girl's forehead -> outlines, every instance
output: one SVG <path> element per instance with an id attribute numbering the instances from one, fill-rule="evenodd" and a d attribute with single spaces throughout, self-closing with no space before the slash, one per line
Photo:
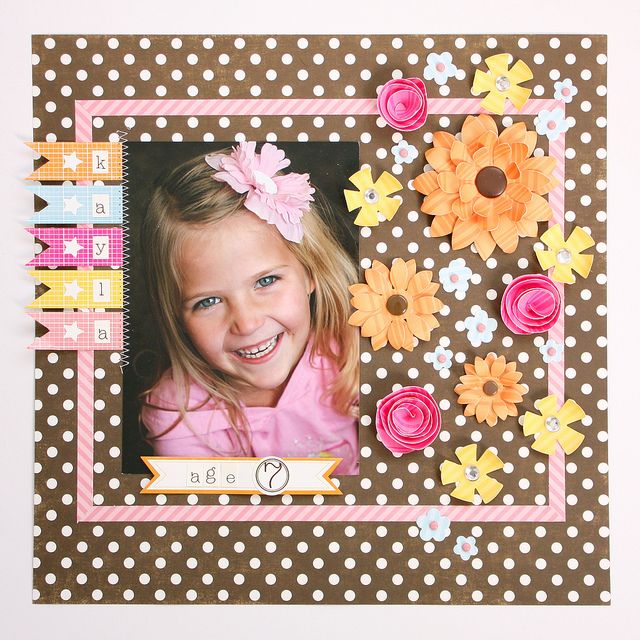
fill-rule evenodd
<path id="1" fill-rule="evenodd" d="M 262 264 L 291 264 L 299 262 L 275 227 L 260 219 L 253 212 L 241 211 L 221 221 L 205 225 L 189 226 L 185 230 L 180 249 L 180 270 L 185 275 L 223 269 L 232 269 L 238 272 L 259 269 Z"/>
<path id="2" fill-rule="evenodd" d="M 185 224 L 183 231 L 185 241 L 192 242 L 202 241 L 207 242 L 222 242 L 227 241 L 231 238 L 242 238 L 246 240 L 259 240 L 280 243 L 287 247 L 285 242 L 274 226 L 261 219 L 257 215 L 243 209 L 221 219 L 206 223 L 192 224 Z"/>

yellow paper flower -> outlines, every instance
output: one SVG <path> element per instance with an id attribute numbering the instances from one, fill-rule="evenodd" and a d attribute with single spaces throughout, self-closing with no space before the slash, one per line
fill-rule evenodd
<path id="1" fill-rule="evenodd" d="M 477 457 L 477 444 L 471 444 L 456 449 L 455 454 L 461 464 L 446 460 L 441 466 L 441 478 L 443 484 L 457 483 L 455 489 L 451 492 L 451 496 L 467 502 L 473 502 L 475 493 L 478 493 L 485 504 L 494 499 L 503 488 L 503 484 L 487 475 L 493 471 L 502 469 L 504 464 L 500 458 L 491 451 L 487 449 L 478 460 Z"/>
<path id="2" fill-rule="evenodd" d="M 448 132 L 440 131 L 433 135 L 433 148 L 427 150 L 425 156 L 433 171 L 428 171 L 416 177 L 413 182 L 414 189 L 426 196 L 421 207 L 422 212 L 435 216 L 430 228 L 431 237 L 439 237 L 452 233 L 452 247 L 455 251 L 473 243 L 482 259 L 486 260 L 498 245 L 505 253 L 514 253 L 521 237 L 538 237 L 538 222 L 550 220 L 553 211 L 544 196 L 558 184 L 552 174 L 557 161 L 553 157 L 531 155 L 536 147 L 537 132 L 528 130 L 524 123 L 516 123 L 505 128 L 500 134 L 493 118 L 487 114 L 476 116 L 468 116 L 463 123 L 459 140 Z"/>
<path id="3" fill-rule="evenodd" d="M 472 90 L 476 94 L 490 92 L 481 102 L 481 106 L 492 113 L 503 115 L 506 102 L 507 97 L 519 111 L 522 108 L 531 94 L 531 89 L 520 87 L 520 83 L 533 79 L 532 70 L 520 59 L 509 70 L 509 54 L 505 53 L 491 56 L 484 60 L 490 72 L 476 70 Z"/>
<path id="4" fill-rule="evenodd" d="M 385 170 L 377 180 L 373 181 L 370 168 L 366 167 L 352 175 L 349 179 L 359 191 L 343 190 L 349 212 L 362 207 L 354 222 L 358 226 L 375 226 L 379 225 L 378 213 L 381 213 L 388 221 L 393 218 L 401 203 L 401 199 L 388 196 L 402 189 L 402 184 L 392 175 Z"/>
<path id="5" fill-rule="evenodd" d="M 556 443 L 559 443 L 566 454 L 571 454 L 579 448 L 583 441 L 585 436 L 567 425 L 584 418 L 586 414 L 580 406 L 573 400 L 567 400 L 558 411 L 558 400 L 553 394 L 535 402 L 535 406 L 541 415 L 527 411 L 524 417 L 523 430 L 525 436 L 536 435 L 538 436 L 531 446 L 533 449 L 549 455 L 554 455 L 556 451 Z"/>
<path id="6" fill-rule="evenodd" d="M 434 296 L 440 285 L 432 282 L 432 273 L 426 270 L 416 273 L 416 260 L 405 261 L 398 257 L 394 261 L 390 271 L 382 262 L 374 260 L 371 268 L 364 271 L 366 283 L 360 283 L 350 286 L 349 290 L 352 295 L 351 304 L 357 309 L 349 319 L 349 325 L 361 327 L 361 336 L 371 338 L 372 349 L 379 350 L 389 342 L 396 349 L 413 350 L 413 336 L 428 342 L 432 330 L 440 325 L 433 314 L 441 310 L 444 304 Z"/>
<path id="7" fill-rule="evenodd" d="M 536 250 L 536 255 L 542 268 L 546 270 L 553 267 L 550 277 L 555 281 L 570 284 L 575 283 L 576 279 L 571 271 L 575 271 L 584 278 L 588 276 L 593 263 L 593 255 L 582 255 L 581 252 L 595 244 L 593 238 L 580 227 L 575 227 L 565 242 L 560 224 L 556 224 L 545 232 L 539 239 L 549 247 L 549 250 Z"/>

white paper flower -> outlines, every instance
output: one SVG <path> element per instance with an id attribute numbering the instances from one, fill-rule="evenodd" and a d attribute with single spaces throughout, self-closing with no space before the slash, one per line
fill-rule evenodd
<path id="1" fill-rule="evenodd" d="M 454 77 L 457 71 L 457 67 L 452 62 L 452 55 L 448 51 L 441 54 L 431 53 L 427 56 L 427 66 L 425 67 L 424 74 L 425 79 L 434 81 L 439 85 L 445 85 L 450 77 Z"/>

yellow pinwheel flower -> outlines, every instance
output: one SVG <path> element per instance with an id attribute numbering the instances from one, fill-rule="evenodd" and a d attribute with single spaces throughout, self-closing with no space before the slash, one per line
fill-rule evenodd
<path id="1" fill-rule="evenodd" d="M 555 281 L 570 284 L 575 283 L 576 279 L 571 271 L 575 271 L 584 278 L 588 276 L 593 263 L 593 255 L 582 255 L 581 252 L 595 244 L 593 238 L 580 227 L 575 227 L 565 242 L 560 224 L 556 224 L 544 233 L 539 239 L 548 246 L 550 250 L 536 250 L 536 255 L 542 268 L 546 270 L 553 267 L 550 277 Z"/>
<path id="2" fill-rule="evenodd" d="M 519 84 L 532 79 L 533 75 L 532 70 L 520 59 L 509 70 L 509 54 L 505 53 L 491 56 L 485 59 L 489 72 L 476 70 L 472 87 L 472 91 L 476 94 L 490 92 L 481 102 L 481 106 L 492 113 L 503 115 L 507 97 L 519 111 L 522 108 L 531 94 L 531 89 L 520 87 Z"/>
<path id="3" fill-rule="evenodd" d="M 400 205 L 402 200 L 388 196 L 402 189 L 402 184 L 392 175 L 385 170 L 377 180 L 373 181 L 370 168 L 366 167 L 352 175 L 349 179 L 359 191 L 343 190 L 349 212 L 362 207 L 354 222 L 358 226 L 375 226 L 379 225 L 378 213 L 380 213 L 388 220 L 392 220 Z"/>
<path id="4" fill-rule="evenodd" d="M 471 444 L 456 449 L 455 454 L 461 464 L 447 460 L 440 466 L 442 483 L 445 484 L 456 483 L 455 489 L 451 492 L 451 496 L 467 502 L 473 502 L 475 493 L 479 494 L 484 504 L 488 503 L 496 497 L 503 488 L 503 484 L 492 478 L 487 474 L 503 468 L 504 464 L 500 458 L 490 450 L 486 450 L 478 460 L 477 457 L 477 444 Z"/>
<path id="5" fill-rule="evenodd" d="M 553 394 L 535 402 L 535 407 L 541 413 L 526 412 L 524 417 L 523 430 L 525 436 L 536 435 L 538 436 L 531 446 L 533 449 L 549 455 L 554 455 L 557 448 L 556 443 L 559 443 L 566 454 L 571 454 L 579 448 L 585 436 L 567 425 L 584 418 L 586 414 L 580 406 L 573 400 L 567 400 L 558 411 L 558 400 Z"/>

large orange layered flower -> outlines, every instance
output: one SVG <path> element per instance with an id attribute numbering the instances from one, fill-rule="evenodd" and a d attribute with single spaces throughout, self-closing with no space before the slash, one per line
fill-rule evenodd
<path id="1" fill-rule="evenodd" d="M 499 134 L 494 120 L 487 114 L 466 117 L 459 140 L 449 133 L 441 131 L 434 134 L 434 147 L 425 153 L 427 161 L 434 170 L 419 175 L 413 182 L 415 189 L 425 195 L 421 210 L 425 213 L 436 216 L 431 225 L 431 237 L 439 237 L 452 233 L 452 249 L 464 248 L 474 243 L 481 257 L 486 260 L 498 245 L 507 254 L 516 250 L 520 237 L 537 237 L 538 222 L 550 220 L 552 213 L 550 205 L 542 196 L 548 193 L 557 183 L 551 175 L 557 160 L 546 156 L 531 157 L 537 142 L 536 131 L 528 131 L 524 123 L 511 124 Z"/>
<path id="2" fill-rule="evenodd" d="M 390 270 L 381 262 L 374 260 L 371 268 L 365 270 L 366 283 L 360 283 L 350 286 L 349 290 L 353 296 L 351 303 L 356 310 L 349 319 L 349 325 L 361 327 L 361 336 L 371 338 L 372 349 L 379 350 L 389 342 L 393 348 L 413 351 L 413 336 L 428 342 L 432 330 L 438 327 L 439 323 L 434 314 L 442 309 L 443 303 L 434 296 L 440 285 L 432 281 L 432 272 L 425 270 L 416 272 L 416 260 L 405 261 L 396 257 Z"/>

